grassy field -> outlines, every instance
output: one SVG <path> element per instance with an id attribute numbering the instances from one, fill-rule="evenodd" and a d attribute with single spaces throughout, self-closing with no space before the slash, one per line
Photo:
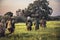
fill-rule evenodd
<path id="1" fill-rule="evenodd" d="M 25 23 L 16 23 L 15 26 L 15 32 L 12 34 L 4 37 L 0 37 L 0 40 L 60 40 L 60 21 L 48 21 L 47 23 L 47 27 L 45 29 L 41 27 L 40 28 L 39 30 L 35 30 L 34 24 L 32 27 L 32 31 L 27 31 Z M 6 33 L 9 33 L 7 29 Z"/>

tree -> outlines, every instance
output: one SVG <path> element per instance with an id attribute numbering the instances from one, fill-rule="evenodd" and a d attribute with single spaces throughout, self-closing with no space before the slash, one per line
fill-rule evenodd
<path id="1" fill-rule="evenodd" d="M 41 1 L 42 9 L 42 16 L 46 18 L 44 19 L 48 19 L 49 17 L 49 15 L 51 15 L 53 11 L 52 8 L 51 8 L 48 6 L 49 4 L 47 0 L 43 0 Z"/>
<path id="2" fill-rule="evenodd" d="M 4 16 L 12 17 L 13 15 L 13 13 L 11 12 L 6 12 L 8 13 L 4 14 Z"/>
<path id="3" fill-rule="evenodd" d="M 49 3 L 47 0 L 35 0 L 33 3 L 29 4 L 29 5 L 26 9 L 24 15 L 26 16 L 30 15 L 29 16 L 43 18 L 41 17 L 45 17 L 47 20 L 50 14 L 51 15 L 53 11 L 51 7 L 50 9 L 49 5 L 48 7 Z"/>
<path id="4" fill-rule="evenodd" d="M 21 9 L 18 9 L 16 12 L 17 17 L 18 16 L 21 16 Z"/>

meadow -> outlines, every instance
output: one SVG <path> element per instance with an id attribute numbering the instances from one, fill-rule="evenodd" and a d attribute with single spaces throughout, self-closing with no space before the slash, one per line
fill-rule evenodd
<path id="1" fill-rule="evenodd" d="M 26 24 L 24 23 L 16 23 L 15 26 L 15 32 L 14 33 L 4 37 L 0 37 L 0 40 L 60 40 L 60 21 L 47 21 L 47 25 L 46 23 L 47 27 L 45 29 L 42 27 L 39 28 L 39 30 L 35 30 L 35 28 L 33 24 L 32 29 L 31 31 L 27 31 L 26 26 Z M 9 32 L 6 28 L 6 34 L 9 33 Z"/>

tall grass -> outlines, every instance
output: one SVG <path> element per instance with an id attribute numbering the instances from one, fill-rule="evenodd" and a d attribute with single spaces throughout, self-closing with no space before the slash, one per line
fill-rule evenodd
<path id="1" fill-rule="evenodd" d="M 32 29 L 31 31 L 27 31 L 25 23 L 16 23 L 15 26 L 15 32 L 14 33 L 10 35 L 6 35 L 5 37 L 0 37 L 0 40 L 60 40 L 60 21 L 48 21 L 46 25 L 48 26 L 44 29 L 43 27 L 39 27 L 41 28 L 39 30 L 35 30 L 35 28 L 33 24 Z M 10 32 L 6 31 L 6 34 Z"/>

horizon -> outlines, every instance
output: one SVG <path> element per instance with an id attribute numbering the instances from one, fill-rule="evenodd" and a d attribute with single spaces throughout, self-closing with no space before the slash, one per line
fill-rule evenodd
<path id="1" fill-rule="evenodd" d="M 15 16 L 16 14 L 15 15 L 16 11 L 16 10 L 21 9 L 27 8 L 27 7 L 31 2 L 32 4 L 34 0 L 0 0 L 0 15 L 6 14 L 5 13 L 10 11 L 14 13 Z M 60 10 L 59 6 L 60 6 L 59 2 L 60 4 L 60 1 L 58 0 L 47 0 L 49 1 L 49 5 L 53 10 L 52 16 L 60 16 L 60 11 L 58 10 Z"/>

